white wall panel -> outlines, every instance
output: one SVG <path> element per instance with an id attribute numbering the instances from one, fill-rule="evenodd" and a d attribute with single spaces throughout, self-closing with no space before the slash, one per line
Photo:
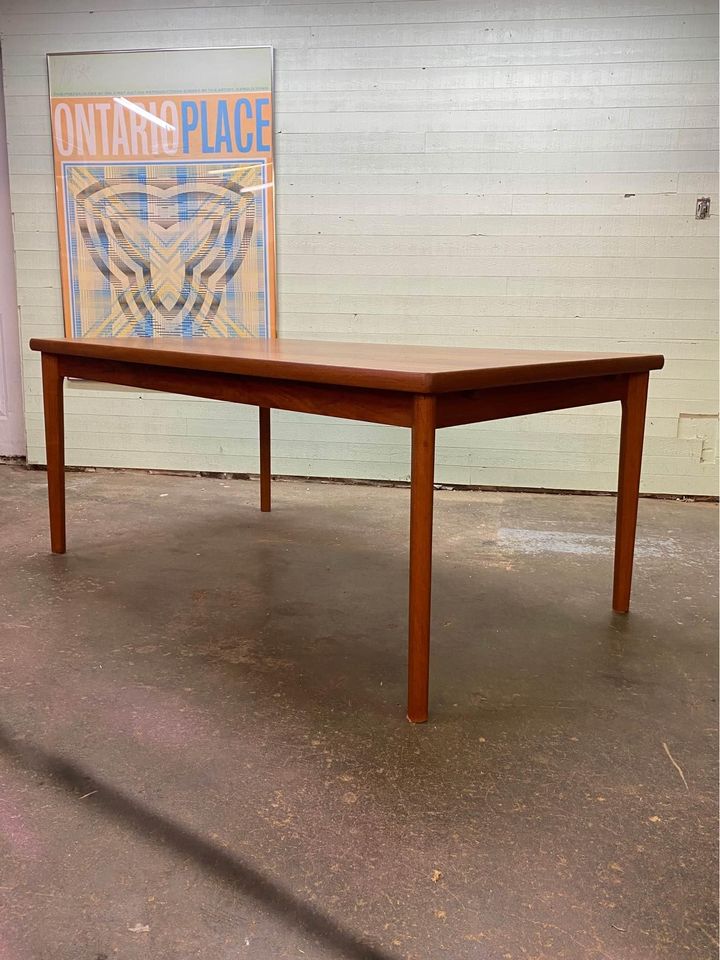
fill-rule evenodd
<path id="1" fill-rule="evenodd" d="M 280 335 L 495 347 L 665 352 L 667 368 L 652 378 L 644 478 L 647 492 L 716 493 L 716 464 L 691 416 L 717 411 L 717 15 L 711 0 L 514 0 L 380 0 L 284 1 L 223 0 L 3 0 L 2 41 L 30 461 L 44 461 L 39 359 L 26 348 L 28 337 L 62 335 L 45 55 L 49 51 L 270 42 L 276 49 L 276 120 Z M 185 397 L 67 385 L 68 462 L 77 464 L 237 472 L 257 470 L 255 411 Z M 446 431 L 439 440 L 439 482 L 611 490 L 616 480 L 618 410 L 604 405 Z M 398 429 L 277 413 L 274 422 L 274 471 L 290 474 L 406 480 L 409 467 L 407 434 Z M 695 221 L 695 199 L 711 194 L 713 217 Z"/>

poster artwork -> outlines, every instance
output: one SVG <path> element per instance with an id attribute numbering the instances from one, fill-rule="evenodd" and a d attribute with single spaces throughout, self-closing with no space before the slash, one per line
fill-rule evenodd
<path id="1" fill-rule="evenodd" d="M 270 48 L 228 49 L 56 55 L 48 57 L 62 287 L 66 334 L 73 337 L 133 336 L 234 337 L 275 336 L 275 260 L 272 127 L 272 52 Z"/>

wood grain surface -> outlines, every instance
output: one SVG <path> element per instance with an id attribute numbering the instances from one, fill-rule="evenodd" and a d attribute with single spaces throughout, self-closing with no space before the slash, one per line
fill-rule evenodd
<path id="1" fill-rule="evenodd" d="M 490 387 L 608 375 L 646 372 L 663 366 L 664 358 L 660 355 L 584 353 L 555 351 L 460 348 L 306 340 L 215 339 L 189 340 L 162 338 L 42 339 L 32 338 L 30 348 L 46 353 L 280 379 L 420 393 L 440 393 Z"/>

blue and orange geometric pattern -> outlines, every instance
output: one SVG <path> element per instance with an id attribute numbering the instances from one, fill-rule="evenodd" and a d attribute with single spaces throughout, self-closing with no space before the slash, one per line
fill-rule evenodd
<path id="1" fill-rule="evenodd" d="M 166 163 L 62 163 L 72 328 L 74 337 L 133 336 L 236 337 L 268 337 L 269 331 L 267 292 L 270 288 L 266 248 L 267 228 L 267 190 L 272 188 L 272 175 L 264 161 Z"/>

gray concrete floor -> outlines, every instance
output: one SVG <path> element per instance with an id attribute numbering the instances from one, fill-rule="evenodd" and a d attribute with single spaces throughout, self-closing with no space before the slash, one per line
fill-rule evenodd
<path id="1" fill-rule="evenodd" d="M 259 514 L 256 482 L 137 474 L 77 473 L 68 476 L 69 553 L 61 558 L 48 553 L 44 473 L 0 466 L 0 855 L 0 957 L 4 960 L 213 960 L 305 958 L 536 960 L 709 960 L 717 955 L 715 826 L 716 798 L 716 506 L 700 503 L 642 501 L 633 613 L 624 618 L 610 612 L 612 498 L 441 491 L 437 494 L 431 722 L 411 727 L 404 718 L 407 490 L 296 482 L 275 482 L 273 514 Z"/>

